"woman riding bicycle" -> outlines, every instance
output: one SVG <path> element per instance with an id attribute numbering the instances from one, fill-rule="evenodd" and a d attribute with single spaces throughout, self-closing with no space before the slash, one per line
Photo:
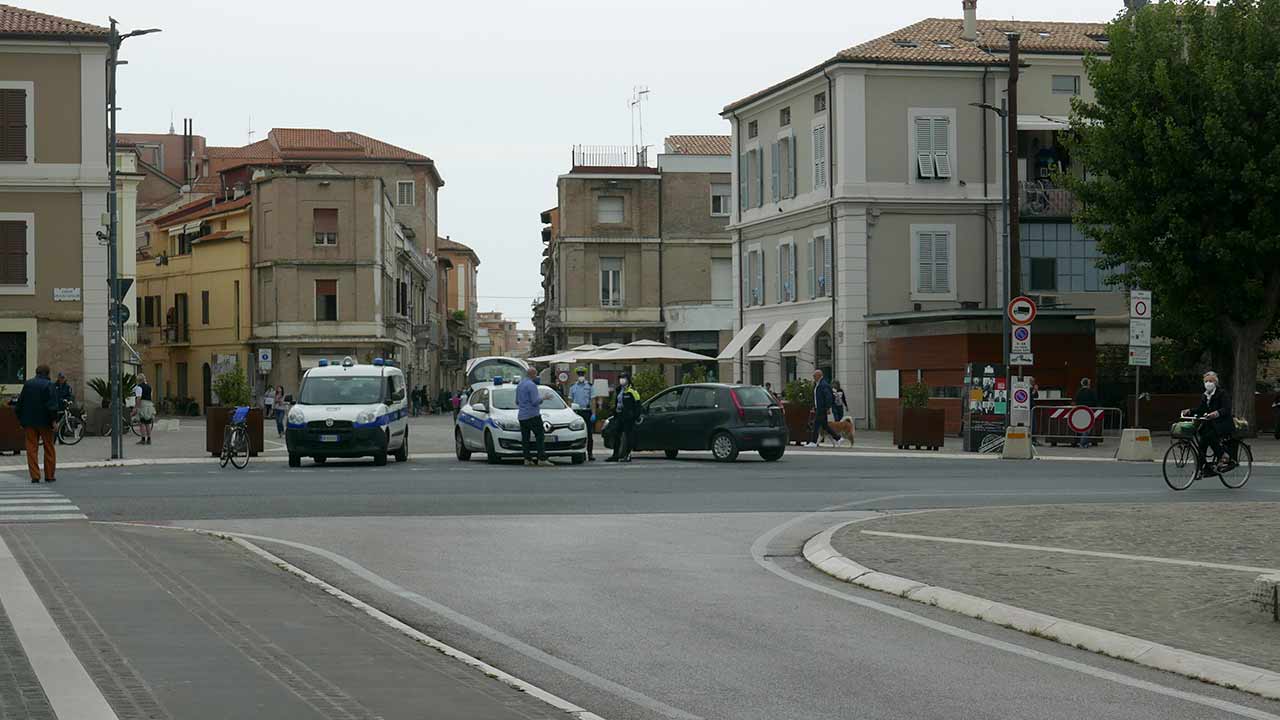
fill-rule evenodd
<path id="1" fill-rule="evenodd" d="M 1211 370 L 1204 374 L 1203 379 L 1205 392 L 1198 407 L 1187 412 L 1203 420 L 1197 427 L 1197 437 L 1201 447 L 1212 447 L 1214 460 L 1212 464 L 1205 463 L 1206 470 L 1218 470 L 1229 464 L 1231 460 L 1223 445 L 1223 440 L 1231 437 L 1235 430 L 1230 398 L 1221 387 L 1217 373 Z"/>

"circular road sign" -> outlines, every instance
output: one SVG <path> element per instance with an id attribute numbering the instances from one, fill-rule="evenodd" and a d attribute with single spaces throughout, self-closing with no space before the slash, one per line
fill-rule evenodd
<path id="1" fill-rule="evenodd" d="M 1069 411 L 1066 418 L 1068 426 L 1074 431 L 1078 433 L 1085 433 L 1090 431 L 1093 427 L 1095 423 L 1095 417 L 1094 410 L 1088 407 L 1082 406 L 1076 406 Z"/>
<path id="2" fill-rule="evenodd" d="M 1138 318 L 1146 318 L 1150 315 L 1149 307 L 1146 301 L 1138 300 L 1134 304 L 1134 316 Z"/>
<path id="3" fill-rule="evenodd" d="M 1007 312 L 1009 319 L 1016 325 L 1028 325 L 1033 321 L 1037 313 L 1037 308 L 1035 303 L 1029 298 L 1025 296 L 1020 296 L 1010 301 L 1008 305 Z"/>
<path id="4" fill-rule="evenodd" d="M 1014 391 L 1013 397 L 1015 404 L 1020 405 L 1026 404 L 1030 399 L 1029 392 L 1023 388 L 1019 388 Z"/>
<path id="5" fill-rule="evenodd" d="M 569 377 L 568 373 L 563 371 L 558 374 L 558 378 L 559 382 L 563 383 L 568 381 Z"/>
<path id="6" fill-rule="evenodd" d="M 1020 341 L 1026 341 L 1030 335 L 1030 330 L 1025 326 L 1016 326 L 1013 332 L 1014 339 Z"/>

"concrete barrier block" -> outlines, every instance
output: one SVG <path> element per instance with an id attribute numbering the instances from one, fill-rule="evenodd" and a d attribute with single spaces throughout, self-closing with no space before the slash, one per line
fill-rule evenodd
<path id="1" fill-rule="evenodd" d="M 1028 460 L 1033 458 L 1032 441 L 1030 429 L 1021 426 L 1007 428 L 1002 454 L 1002 459 L 1021 459 Z"/>
<path id="2" fill-rule="evenodd" d="M 1116 458 L 1121 461 L 1144 462 L 1154 462 L 1154 449 L 1151 434 L 1148 429 L 1123 429 L 1120 444 Z"/>
<path id="3" fill-rule="evenodd" d="M 1280 574 L 1260 575 L 1255 581 L 1252 596 L 1252 600 L 1259 606 L 1261 610 L 1269 615 L 1275 620 L 1280 621 L 1280 605 L 1277 604 L 1280 599 Z"/>

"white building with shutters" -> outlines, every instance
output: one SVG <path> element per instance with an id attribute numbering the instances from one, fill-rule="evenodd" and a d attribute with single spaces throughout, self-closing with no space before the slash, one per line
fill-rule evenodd
<path id="1" fill-rule="evenodd" d="M 1023 64 L 1018 114 L 1020 177 L 1032 179 L 1020 207 L 1023 289 L 1040 296 L 1052 315 L 1076 324 L 1061 329 L 1076 333 L 1087 324 L 1099 343 L 1110 343 L 1124 313 L 1123 300 L 1096 267 L 1097 245 L 1071 224 L 1072 197 L 1049 180 L 1054 170 L 1074 171 L 1055 131 L 1064 129 L 1072 97 L 1092 98 L 1083 67 L 1085 54 L 1106 54 L 1105 24 L 977 20 L 977 0 L 964 0 L 965 19 L 923 21 L 841 52 L 824 62 L 725 107 L 721 115 L 731 122 L 735 199 L 731 224 L 738 319 L 734 336 L 721 355 L 739 380 L 780 387 L 819 368 L 842 383 L 860 425 L 876 425 L 877 399 L 894 402 L 899 384 L 924 380 L 940 398 L 958 398 L 966 361 L 999 362 L 1000 356 L 975 361 L 973 348 L 988 347 L 1003 309 L 1000 119 L 972 104 L 1000 104 L 1007 85 L 1007 32 L 1020 32 Z M 1055 385 L 1069 382 L 1062 369 L 1044 368 Z"/>

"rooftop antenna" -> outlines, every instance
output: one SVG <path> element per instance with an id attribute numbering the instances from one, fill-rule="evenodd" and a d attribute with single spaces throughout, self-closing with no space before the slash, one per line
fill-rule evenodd
<path id="1" fill-rule="evenodd" d="M 172 106 L 170 112 L 170 117 L 169 134 L 175 134 L 174 119 L 174 112 Z"/>
<path id="2" fill-rule="evenodd" d="M 637 165 L 646 164 L 641 162 L 644 147 L 643 110 L 643 103 L 648 100 L 649 91 L 648 87 L 643 85 L 633 86 L 633 94 L 629 102 L 632 118 L 632 135 L 631 139 L 633 148 L 637 148 Z M 639 126 L 639 145 L 636 141 L 636 131 L 637 121 Z"/>
<path id="3" fill-rule="evenodd" d="M 251 144 L 254 142 L 253 139 L 255 132 L 252 127 L 252 116 L 249 112 L 248 119 L 247 144 Z"/>

